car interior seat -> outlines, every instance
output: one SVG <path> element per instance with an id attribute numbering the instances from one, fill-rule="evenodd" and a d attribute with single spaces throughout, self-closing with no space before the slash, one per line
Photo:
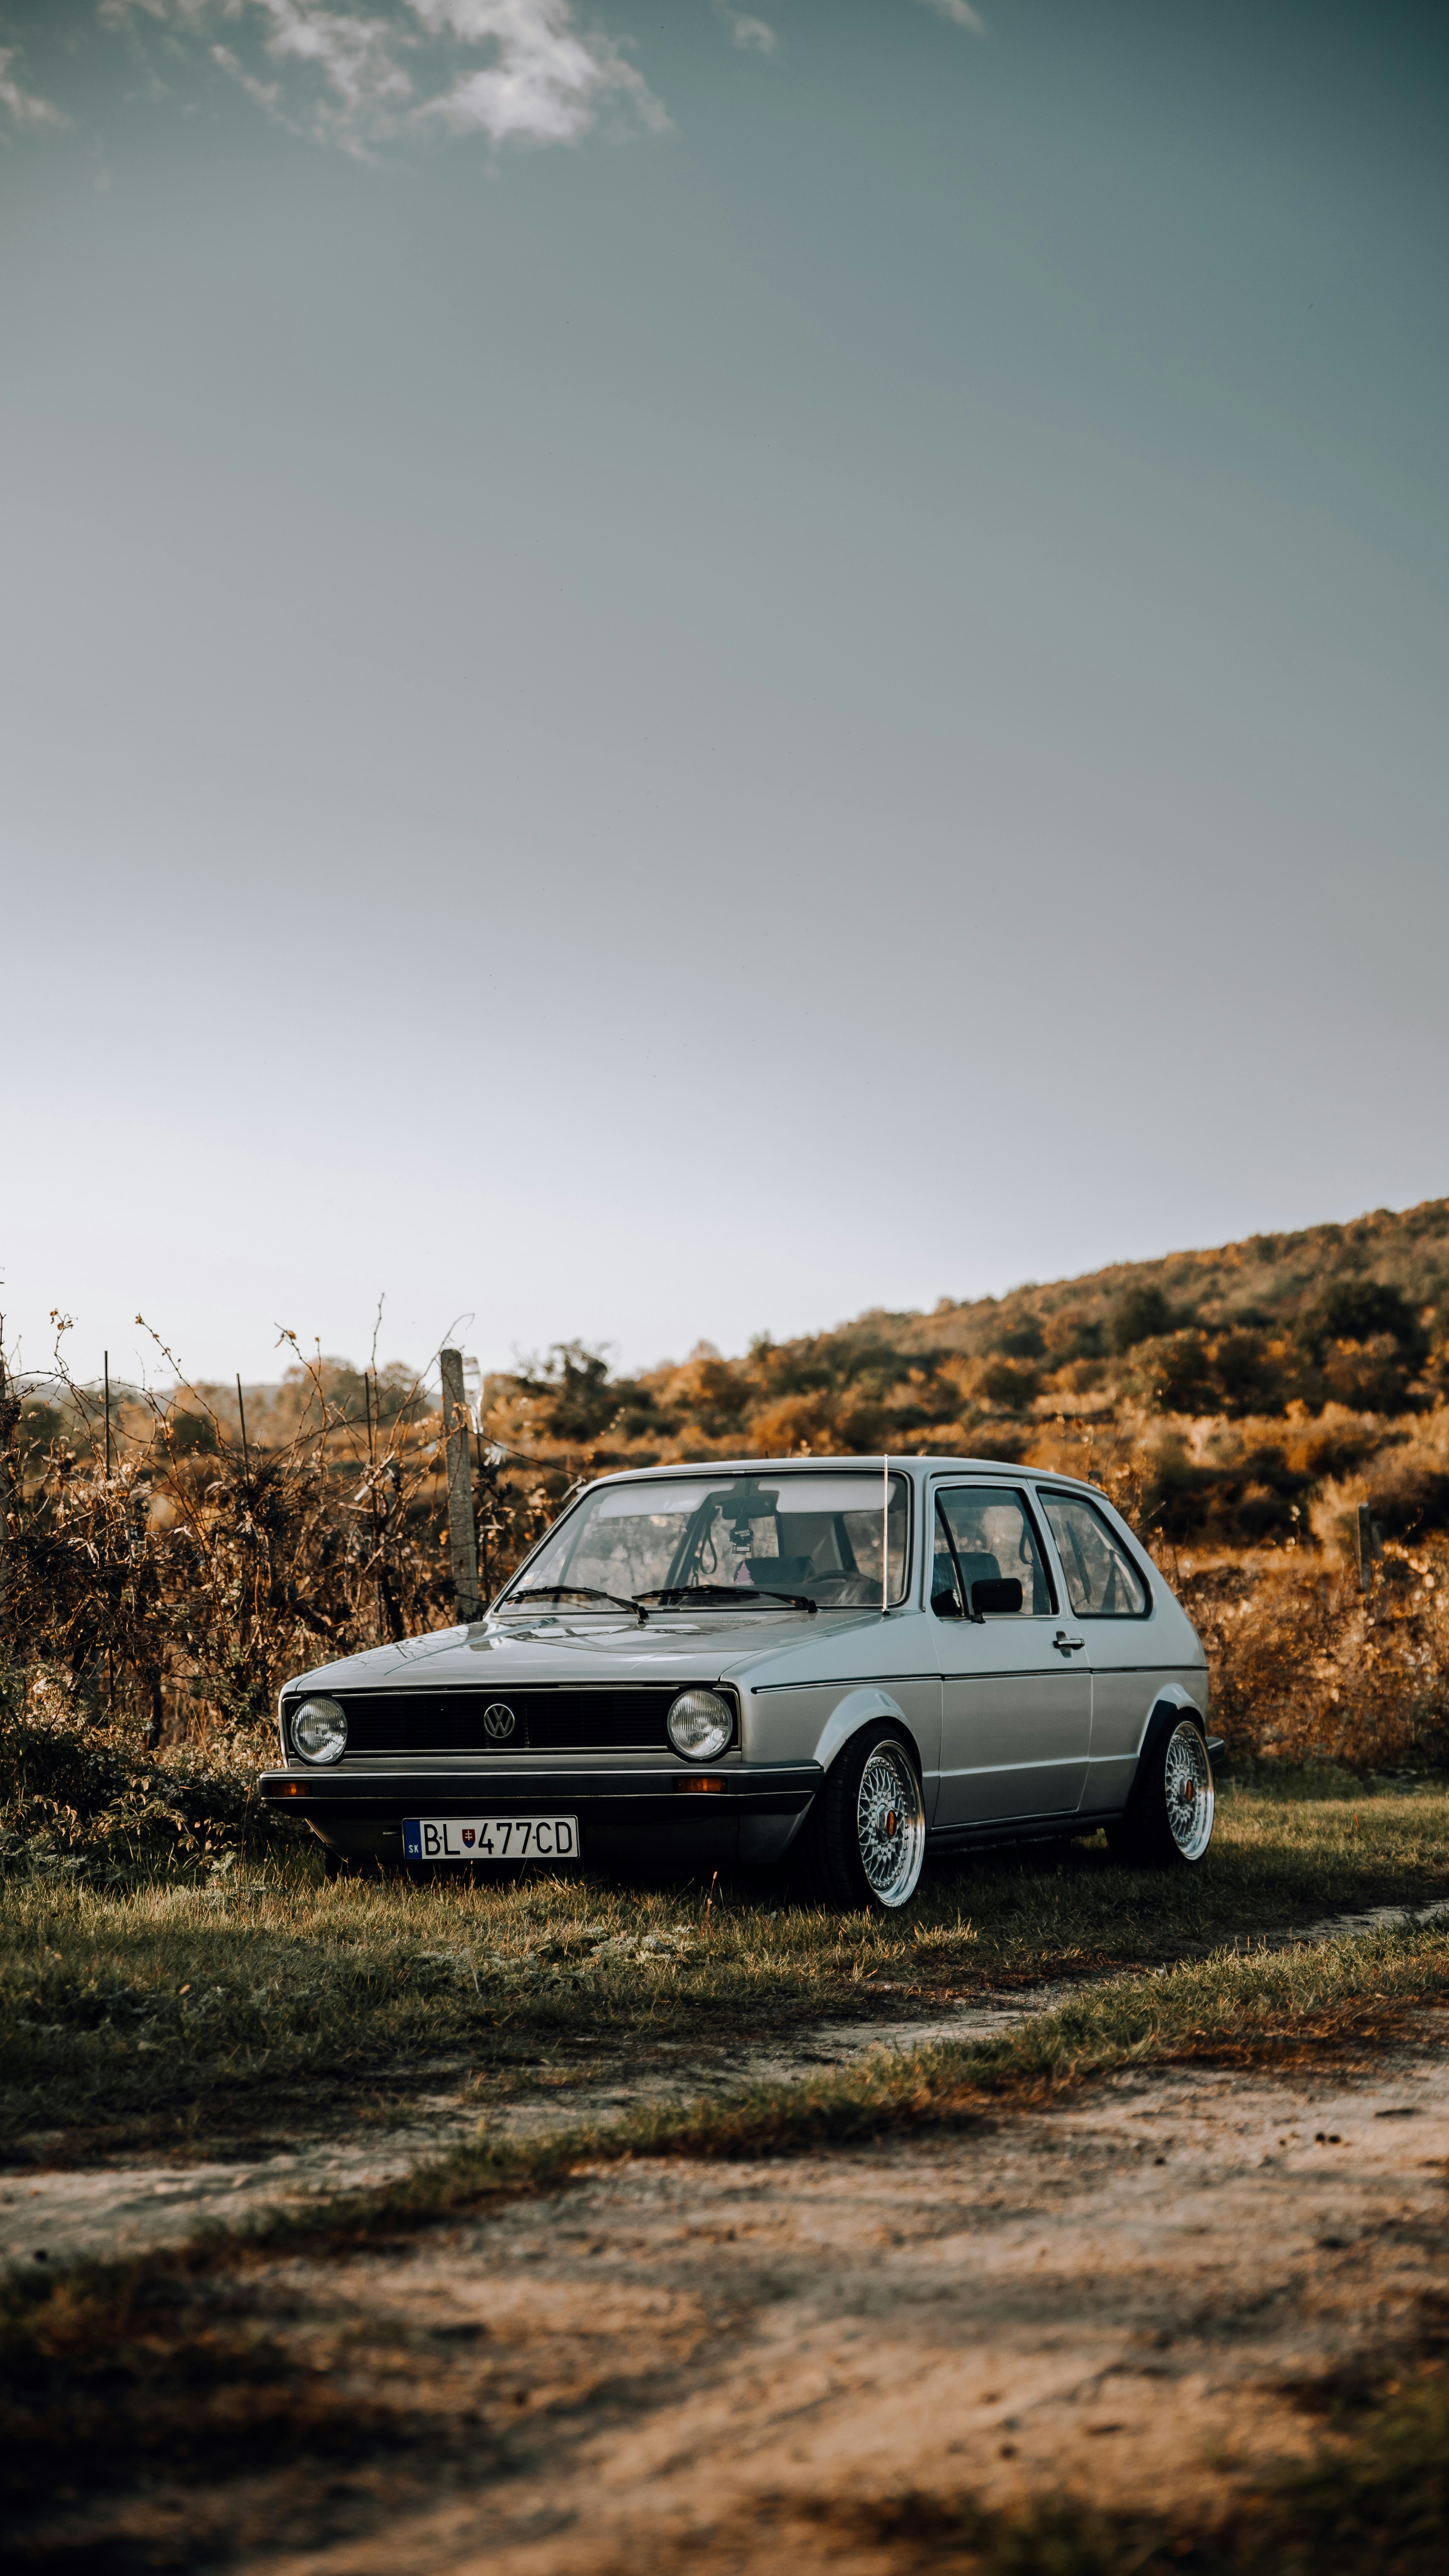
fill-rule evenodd
<path id="1" fill-rule="evenodd" d="M 805 1554 L 773 1557 L 748 1557 L 743 1561 L 751 1583 L 759 1587 L 798 1591 L 807 1590 L 815 1570 L 811 1558 Z"/>

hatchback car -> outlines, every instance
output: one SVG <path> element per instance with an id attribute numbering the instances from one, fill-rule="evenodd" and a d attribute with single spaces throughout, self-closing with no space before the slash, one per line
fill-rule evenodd
<path id="1" fill-rule="evenodd" d="M 636 1470 L 601 1478 L 580 1493 L 477 1622 L 364 1653 L 289 1681 L 279 1699 L 282 1766 L 263 1775 L 263 1798 L 304 1817 L 339 1857 L 426 1868 L 652 1860 L 664 1873 L 799 1858 L 821 1896 L 842 1907 L 899 1908 L 913 1895 L 927 1853 L 1105 1830 L 1119 1854 L 1143 1865 L 1198 1866 L 1208 1850 L 1215 1810 L 1207 1667 L 1198 1635 L 1156 1568 L 1100 1490 L 1065 1477 L 971 1459 L 794 1459 Z"/>

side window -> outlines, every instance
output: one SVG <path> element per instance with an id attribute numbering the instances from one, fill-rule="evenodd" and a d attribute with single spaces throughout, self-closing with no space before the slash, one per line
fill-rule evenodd
<path id="1" fill-rule="evenodd" d="M 1149 1602 L 1144 1582 L 1100 1513 L 1085 1499 L 1043 1492 L 1040 1497 L 1058 1550 L 1073 1611 L 1081 1617 L 1143 1616 Z"/>
<path id="2" fill-rule="evenodd" d="M 953 1489 L 937 1494 L 938 1519 L 932 1593 L 955 1592 L 952 1548 L 970 1608 L 971 1586 L 978 1581 L 1019 1581 L 1022 1594 L 1021 1612 L 989 1615 L 1051 1616 L 1056 1606 L 1050 1580 L 1023 1496 L 1012 1489 L 975 1487 Z"/>

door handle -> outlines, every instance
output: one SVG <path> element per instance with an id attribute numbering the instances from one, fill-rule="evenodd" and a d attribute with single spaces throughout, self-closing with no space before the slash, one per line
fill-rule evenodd
<path id="1" fill-rule="evenodd" d="M 1057 1630 L 1053 1640 L 1054 1645 L 1065 1654 L 1080 1650 L 1084 1647 L 1085 1641 L 1082 1637 L 1069 1637 L 1063 1630 Z"/>

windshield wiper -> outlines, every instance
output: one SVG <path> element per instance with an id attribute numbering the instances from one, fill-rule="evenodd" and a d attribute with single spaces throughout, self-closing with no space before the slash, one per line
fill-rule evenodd
<path id="1" fill-rule="evenodd" d="M 634 1600 L 591 1587 L 562 1584 L 524 1587 L 499 1606 L 505 1609 L 523 1601 L 570 1597 L 605 1603 L 634 1613 L 640 1625 L 647 1623 L 648 1613 L 640 1599 Z"/>
<path id="2" fill-rule="evenodd" d="M 751 1606 L 764 1601 L 780 1603 L 815 1614 L 818 1604 L 809 1597 L 764 1586 L 727 1586 L 719 1584 L 691 1584 L 646 1591 L 634 1599 L 638 1605 L 648 1602 L 671 1607 L 681 1603 L 705 1599 L 737 1606 Z"/>

